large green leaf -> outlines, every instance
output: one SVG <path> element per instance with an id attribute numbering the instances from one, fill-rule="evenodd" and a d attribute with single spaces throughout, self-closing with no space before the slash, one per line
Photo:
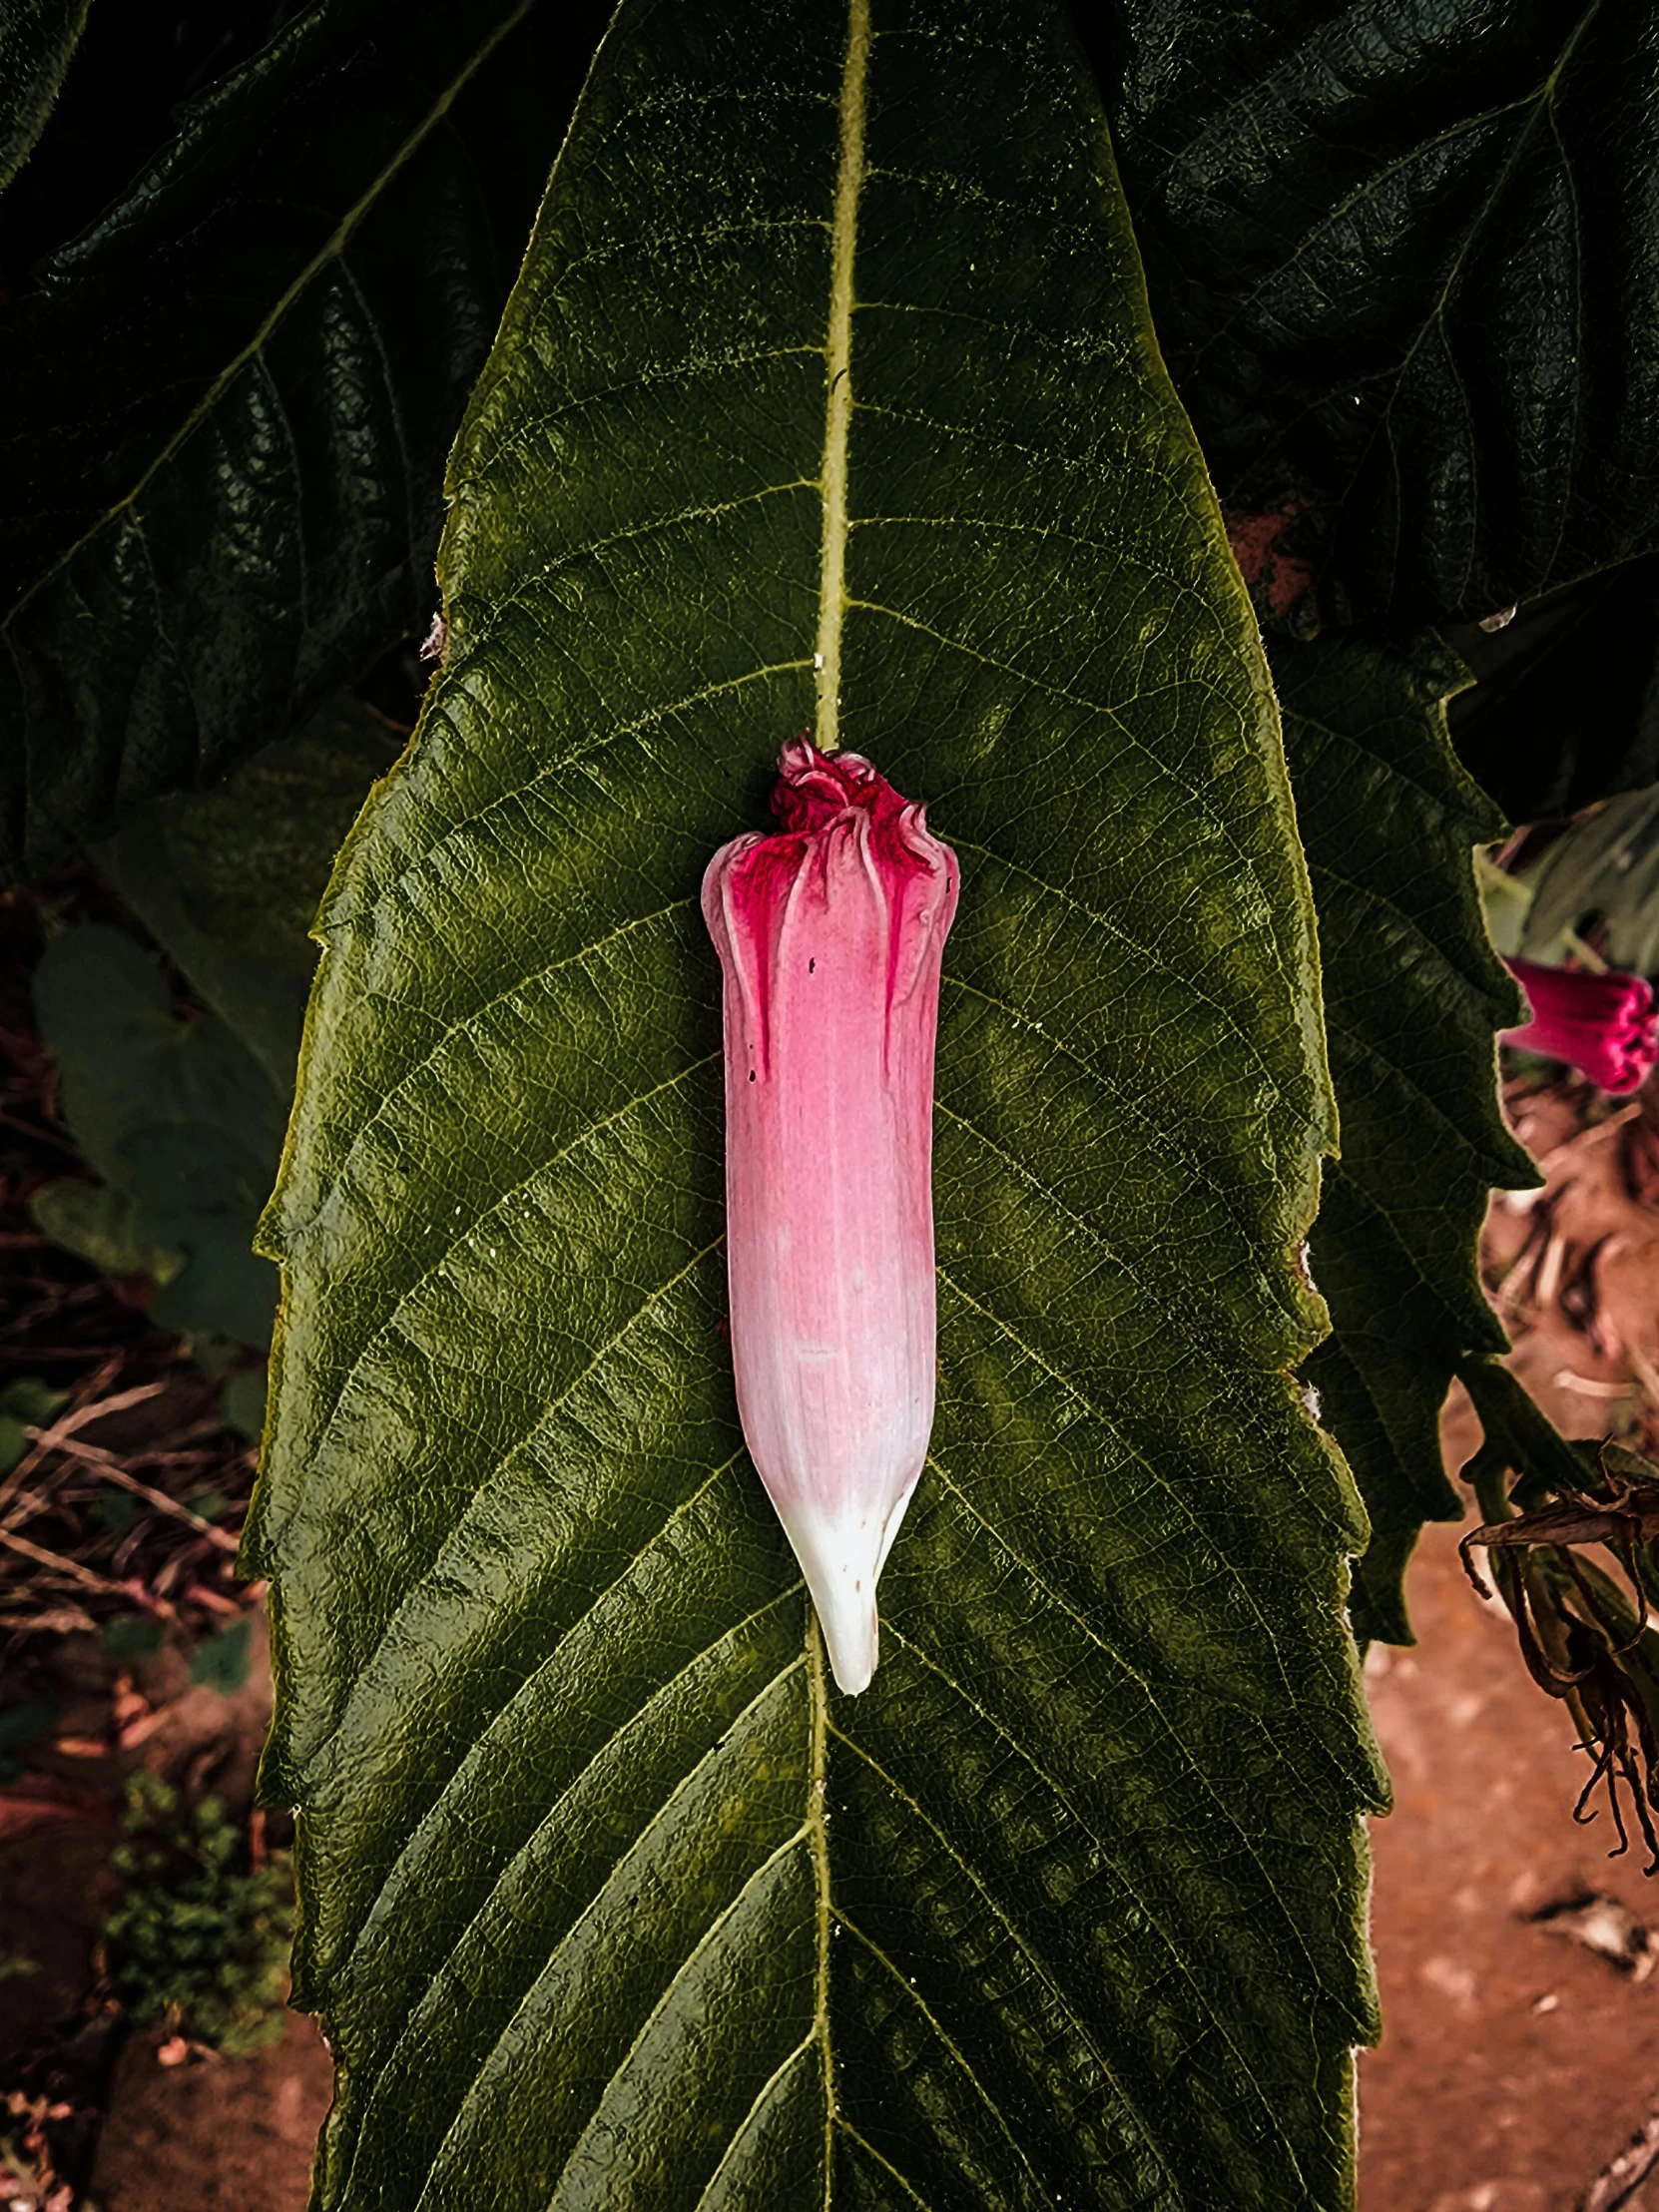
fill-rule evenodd
<path id="1" fill-rule="evenodd" d="M 1355 1470 L 1372 1519 L 1372 1542 L 1357 1571 L 1353 1613 L 1360 1636 L 1410 1641 L 1400 1577 L 1423 1520 L 1457 1517 L 1463 1509 L 1443 1470 L 1437 1417 L 1454 1370 L 1466 1355 L 1505 1350 L 1505 1339 L 1480 1290 L 1475 1251 L 1490 1187 L 1533 1187 L 1537 1174 L 1504 1125 L 1497 1098 L 1495 1031 L 1522 1018 L 1520 999 L 1488 941 L 1473 874 L 1473 844 L 1499 834 L 1502 821 L 1456 762 L 1446 738 L 1444 700 L 1467 682 L 1466 669 L 1432 632 L 1392 641 L 1350 636 L 1309 646 L 1283 641 L 1272 652 L 1294 789 L 1318 906 L 1327 1025 L 1342 1126 L 1342 1161 L 1330 1169 L 1311 1244 L 1312 1272 L 1330 1307 L 1334 1332 L 1307 1364 L 1327 1420 Z"/>
<path id="2" fill-rule="evenodd" d="M 45 264 L 39 289 L 0 314 L 0 461 L 7 483 L 0 553 L 0 867 L 44 864 L 153 794 L 212 780 L 259 744 L 295 726 L 326 690 L 429 617 L 443 461 L 511 280 L 576 88 L 584 16 L 530 0 L 479 0 L 459 11 L 438 0 L 312 0 L 252 59 L 185 109 L 178 134 L 92 229 Z"/>
<path id="3" fill-rule="evenodd" d="M 359 821 L 330 889 L 296 1114 L 269 1236 L 285 1263 L 272 1439 L 248 1556 L 274 1580 L 279 1704 L 266 1787 L 300 1808 L 297 2000 L 322 2012 L 341 2070 L 314 2199 L 334 2212 L 571 2207 L 1338 2207 L 1352 2200 L 1352 2045 L 1373 2033 L 1358 1810 L 1382 1792 L 1342 1609 L 1359 1501 L 1289 1375 L 1322 1323 L 1295 1265 L 1332 1127 L 1317 1013 L 1312 917 L 1266 673 L 1199 457 L 1159 363 L 1097 100 L 1046 0 L 853 0 L 848 16 L 800 0 L 629 0 L 604 46 L 453 462 L 443 557 L 448 653 L 409 753 Z M 805 724 L 874 756 L 962 857 L 939 1048 L 940 1408 L 931 1459 L 883 1580 L 884 1658 L 862 1699 L 832 1695 L 791 1554 L 740 1443 L 723 1325 L 718 974 L 696 907 L 709 854 L 764 810 L 778 747 Z"/>
<path id="4" fill-rule="evenodd" d="M 0 191 L 4 190 L 25 161 L 44 127 L 85 24 L 90 0 L 10 0 L 0 15 Z"/>
<path id="5" fill-rule="evenodd" d="M 1310 548 L 1332 567 L 1327 603 L 1411 617 L 1484 616 L 1654 543 L 1659 516 L 1659 19 L 1650 8 L 1577 0 L 1441 0 L 1401 12 L 1387 0 L 1284 0 L 1270 11 L 1219 0 L 1128 0 L 1090 15 L 1161 340 L 1227 506 L 1259 514 L 1301 504 Z"/>

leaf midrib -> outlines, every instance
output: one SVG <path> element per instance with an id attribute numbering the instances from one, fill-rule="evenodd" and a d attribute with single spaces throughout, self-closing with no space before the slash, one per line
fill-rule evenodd
<path id="1" fill-rule="evenodd" d="M 827 420 L 823 472 L 824 526 L 818 636 L 815 656 L 818 746 L 826 753 L 837 751 L 841 644 L 845 601 L 845 552 L 847 533 L 847 454 L 852 403 L 850 358 L 857 215 L 864 174 L 865 87 L 871 41 L 868 0 L 848 0 L 846 49 L 839 103 L 839 135 L 834 210 L 831 229 L 830 319 L 827 336 Z"/>
<path id="2" fill-rule="evenodd" d="M 826 427 L 822 479 L 824 510 L 818 627 L 814 657 L 817 745 L 825 753 L 839 751 L 838 722 L 842 631 L 844 618 L 848 448 L 852 406 L 851 351 L 854 262 L 860 194 L 864 175 L 865 93 L 872 36 L 868 0 L 847 0 L 846 40 L 838 107 L 838 145 L 830 250 L 830 313 L 826 341 Z M 812 2035 L 821 2045 L 824 2109 L 822 2208 L 830 2212 L 833 2200 L 834 2144 L 837 2111 L 830 2015 L 831 1875 L 827 1822 L 829 1695 L 825 1648 L 811 1600 L 804 1605 L 808 1667 L 810 1734 L 806 1815 L 815 1894 L 815 2005 Z"/>

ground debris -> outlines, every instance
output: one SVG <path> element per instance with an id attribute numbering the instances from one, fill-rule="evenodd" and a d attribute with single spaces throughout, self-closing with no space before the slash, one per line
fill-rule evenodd
<path id="1" fill-rule="evenodd" d="M 1650 2212 L 1655 2202 L 1641 2186 L 1659 2172 L 1659 2110 L 1656 2111 L 1630 2141 L 1601 2171 L 1581 2201 L 1580 2212 Z"/>
<path id="2" fill-rule="evenodd" d="M 1548 1905 L 1527 1917 L 1548 1933 L 1566 1938 L 1601 1957 L 1636 1982 L 1647 1980 L 1659 1958 L 1659 1946 L 1652 1934 L 1618 1898 L 1602 1891 L 1582 1891 Z"/>

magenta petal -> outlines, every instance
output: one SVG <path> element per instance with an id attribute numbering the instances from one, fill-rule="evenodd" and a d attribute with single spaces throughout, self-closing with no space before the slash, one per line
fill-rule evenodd
<path id="1" fill-rule="evenodd" d="M 740 836 L 717 852 L 705 876 L 702 907 L 724 968 L 728 1262 L 737 1392 L 746 1441 L 800 1561 L 818 1611 L 837 1684 L 852 1694 L 866 1687 L 877 1659 L 876 1579 L 923 1463 L 934 1411 L 935 1300 L 930 1164 L 933 1067 L 941 952 L 956 906 L 955 856 L 926 830 L 924 817 L 857 755 L 823 756 L 804 738 L 785 748 L 775 804 L 784 831 Z"/>
<path id="2" fill-rule="evenodd" d="M 1637 1090 L 1659 1061 L 1659 1021 L 1650 984 L 1641 976 L 1613 970 L 1600 973 L 1549 966 L 1515 957 L 1504 961 L 1527 995 L 1531 1018 L 1525 1026 L 1503 1033 L 1507 1043 L 1570 1063 L 1603 1090 L 1617 1094 Z"/>

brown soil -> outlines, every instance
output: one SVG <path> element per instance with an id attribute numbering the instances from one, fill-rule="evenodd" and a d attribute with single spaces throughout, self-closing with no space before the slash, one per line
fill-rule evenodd
<path id="1" fill-rule="evenodd" d="M 1508 1616 L 1473 1593 L 1456 1558 L 1457 1530 L 1431 1527 L 1417 1550 L 1407 1584 L 1420 1643 L 1413 1651 L 1374 1650 L 1368 1670 L 1376 1727 L 1394 1782 L 1395 1812 L 1372 1826 L 1376 1866 L 1373 1924 L 1384 2018 L 1383 2044 L 1361 2060 L 1361 2212 L 1576 2212 L 1596 2175 L 1647 2120 L 1659 2096 L 1659 1975 L 1645 1946 L 1627 1963 L 1585 1946 L 1585 1934 L 1636 1949 L 1646 1925 L 1659 1923 L 1659 1883 L 1644 1879 L 1640 1847 L 1615 1860 L 1605 1805 L 1587 1827 L 1575 1826 L 1571 1812 L 1587 1770 L 1565 1707 L 1540 1693 L 1521 1668 Z M 1614 1900 L 1630 1919 L 1607 1910 L 1539 1915 L 1595 1897 Z M 1623 2201 L 1625 2212 L 1659 2212 L 1658 2187 Z"/>
<path id="2" fill-rule="evenodd" d="M 1373 1933 L 1384 2018 L 1383 2043 L 1361 2060 L 1361 2212 L 1659 2212 L 1659 2132 L 1652 2180 L 1596 2181 L 1659 2110 L 1659 1879 L 1645 1877 L 1640 1835 L 1620 1857 L 1604 1795 L 1586 1826 L 1572 1816 L 1590 1769 L 1566 1708 L 1531 1683 L 1502 1605 L 1476 1595 L 1457 1558 L 1461 1524 L 1425 1529 L 1406 1579 L 1416 1647 L 1373 1650 L 1367 1671 L 1375 1723 L 1395 1789 L 1392 1816 L 1374 1823 Z M 1644 1388 L 1659 1357 L 1659 1220 L 1626 1142 L 1642 1125 L 1605 1123 L 1580 1132 L 1573 1101 L 1550 1095 L 1515 1114 L 1518 1133 L 1548 1169 L 1549 1187 L 1535 1199 L 1495 1200 L 1483 1252 L 1516 1346 L 1508 1364 L 1564 1434 L 1581 1437 L 1623 1432 L 1653 1451 L 1654 1396 Z M 1441 1427 L 1446 1465 L 1455 1472 L 1480 1440 L 1469 1402 L 1455 1389 Z"/>
<path id="3" fill-rule="evenodd" d="M 312 2022 L 289 2014 L 279 2043 L 242 2059 L 223 2058 L 163 2029 L 139 2029 L 122 2040 L 120 2015 L 100 1996 L 97 1949 L 100 1925 L 121 1893 L 110 1867 L 121 1773 L 141 1761 L 195 1798 L 209 1788 L 241 1807 L 252 1798 L 255 1763 L 269 1722 L 271 1691 L 263 1614 L 255 1612 L 251 1677 L 234 1695 L 192 1683 L 181 1651 L 167 1646 L 137 1667 L 150 1707 L 141 1750 L 125 1755 L 108 1730 L 111 1665 L 91 1636 L 65 1635 L 50 1646 L 54 1692 L 66 1699 L 62 1734 L 31 1751 L 28 1777 L 0 1794 L 0 1953 L 25 1959 L 32 1970 L 0 1980 L 0 2085 L 49 2121 L 45 2179 L 30 2174 L 29 2110 L 0 2111 L 0 2136 L 11 2134 L 22 2160 L 15 2175 L 0 2167 L 0 2202 L 48 2212 L 80 2212 L 80 2202 L 60 2181 L 64 2171 L 85 2173 L 96 2145 L 89 2203 L 116 2212 L 303 2212 L 312 2148 L 331 2093 L 331 2063 Z"/>
<path id="4" fill-rule="evenodd" d="M 1659 1926 L 1659 1882 L 1644 1880 L 1639 1850 L 1610 1861 L 1607 1812 L 1582 1828 L 1571 1817 L 1586 1766 L 1564 1708 L 1539 1693 L 1520 1666 L 1508 1617 L 1474 1594 L 1456 1558 L 1457 1529 L 1430 1528 L 1414 1560 L 1408 1585 L 1420 1642 L 1413 1651 L 1374 1651 L 1368 1673 L 1378 1730 L 1395 1782 L 1395 1813 L 1373 1826 L 1377 1868 L 1374 1928 L 1386 2026 L 1384 2044 L 1362 2060 L 1362 2212 L 1578 2212 L 1597 2175 L 1647 2121 L 1659 2100 L 1659 1949 L 1646 1949 L 1645 1929 Z M 159 2030 L 133 2036 L 118 2062 L 92 2193 L 105 2212 L 303 2212 L 312 2142 L 330 2097 L 331 2064 L 311 2022 L 292 2016 L 281 2044 L 249 2058 L 158 2063 Z M 58 1881 L 42 1861 L 40 1899 L 81 1928 L 81 1959 L 97 1909 L 87 1904 L 109 1838 L 86 1830 L 59 1843 Z M 1659 2212 L 1659 2185 L 1607 2200 L 1606 2212 Z M 1447 1422 L 1451 1458 L 1460 1458 L 1476 1433 L 1464 1406 Z M 1586 1937 L 1624 1952 L 1618 1959 L 1590 1947 Z"/>
<path id="5" fill-rule="evenodd" d="M 174 2066 L 160 2064 L 157 2054 L 168 2046 L 161 2030 L 131 2038 L 117 2068 L 111 2109 L 105 2127 L 91 2193 L 103 2212 L 303 2212 L 313 2148 L 331 2093 L 332 2063 L 312 2022 L 290 2013 L 282 2043 L 239 2060 L 195 2055 Z"/>

